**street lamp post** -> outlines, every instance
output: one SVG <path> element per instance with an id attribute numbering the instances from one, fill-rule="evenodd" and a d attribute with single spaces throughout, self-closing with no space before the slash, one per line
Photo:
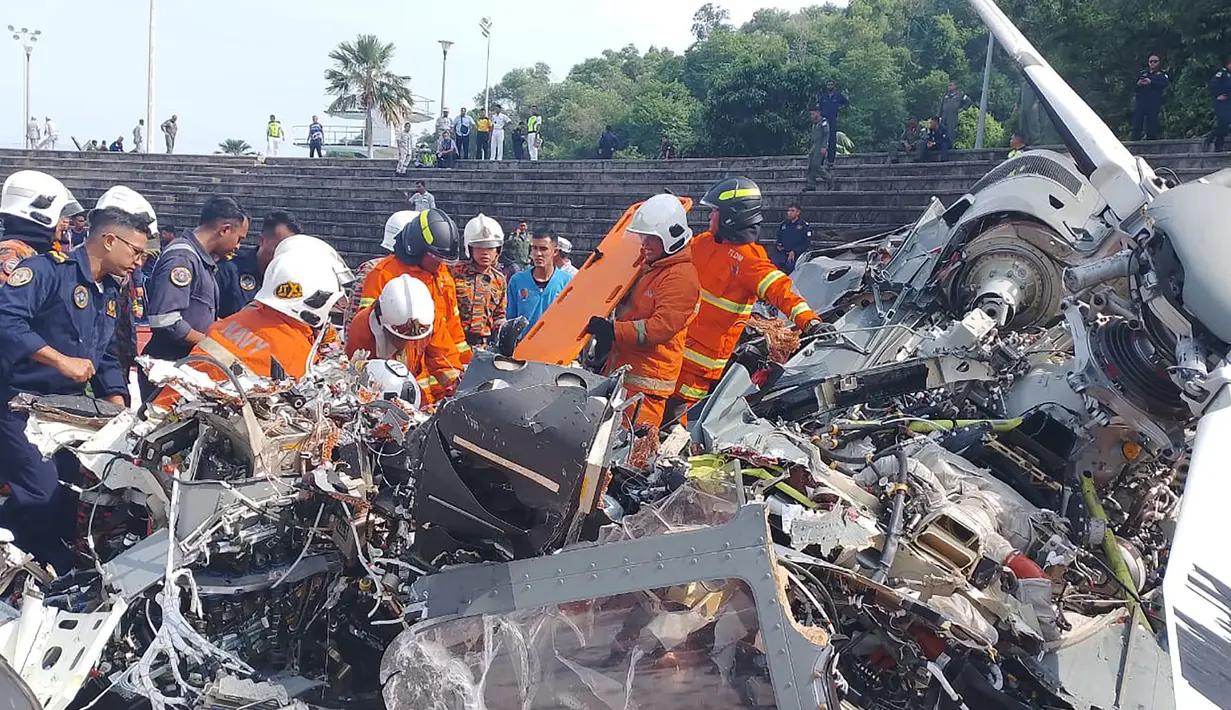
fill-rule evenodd
<path id="1" fill-rule="evenodd" d="M 446 79 L 447 57 L 449 49 L 455 42 L 444 40 L 439 40 L 442 50 L 442 67 L 440 111 L 442 115 L 445 108 L 445 93 Z"/>
<path id="2" fill-rule="evenodd" d="M 155 0 L 150 0 L 149 7 L 147 86 L 147 108 L 146 125 L 144 133 L 144 147 L 145 153 L 150 154 L 153 140 L 153 132 L 155 108 Z"/>
<path id="3" fill-rule="evenodd" d="M 490 17 L 483 17 L 480 22 L 480 27 L 483 35 L 487 40 L 485 75 L 484 110 L 488 112 L 489 106 L 490 76 L 490 59 L 492 22 Z"/>
<path id="4" fill-rule="evenodd" d="M 21 43 L 25 54 L 23 84 L 23 102 L 22 131 L 21 135 L 26 136 L 28 118 L 30 114 L 30 66 L 32 51 L 42 31 L 36 29 L 32 30 L 24 27 L 18 29 L 10 24 L 7 28 L 12 34 L 13 39 Z M 37 146 L 29 145 L 29 139 L 27 135 L 27 148 L 36 148 Z"/>
<path id="5" fill-rule="evenodd" d="M 983 149 L 986 119 L 988 107 L 993 55 L 995 44 L 995 37 L 989 32 L 988 42 L 983 80 L 979 114 L 977 126 L 975 149 Z"/>

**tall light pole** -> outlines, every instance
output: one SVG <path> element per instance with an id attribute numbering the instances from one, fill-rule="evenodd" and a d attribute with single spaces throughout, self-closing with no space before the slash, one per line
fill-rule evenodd
<path id="1" fill-rule="evenodd" d="M 24 69 L 22 130 L 21 135 L 26 136 L 28 116 L 30 118 L 30 69 L 31 55 L 35 44 L 41 34 L 41 30 L 31 30 L 25 27 L 18 29 L 10 24 L 7 28 L 12 34 L 13 39 L 21 43 L 25 56 Z M 27 145 L 30 149 L 38 146 Z M 27 136 L 27 144 L 29 140 Z"/>
<path id="2" fill-rule="evenodd" d="M 442 62 L 441 93 L 440 107 L 441 115 L 445 109 L 445 93 L 446 79 L 447 57 L 449 49 L 455 42 L 444 40 L 439 40 L 442 50 L 443 57 Z"/>
<path id="3" fill-rule="evenodd" d="M 989 36 L 986 56 L 979 115 L 976 134 L 975 149 L 983 148 L 987 110 L 988 106 L 993 55 L 995 44 L 995 36 L 989 32 Z"/>
<path id="4" fill-rule="evenodd" d="M 480 22 L 480 27 L 483 35 L 487 40 L 487 44 L 485 74 L 484 111 L 488 111 L 489 107 L 490 77 L 490 59 L 492 22 L 490 17 L 483 17 Z"/>
<path id="5" fill-rule="evenodd" d="M 155 111 L 155 0 L 149 0 L 149 12 L 147 73 L 147 104 L 146 129 L 144 133 L 145 143 L 144 147 L 146 154 L 150 153 L 153 139 L 153 126 Z"/>

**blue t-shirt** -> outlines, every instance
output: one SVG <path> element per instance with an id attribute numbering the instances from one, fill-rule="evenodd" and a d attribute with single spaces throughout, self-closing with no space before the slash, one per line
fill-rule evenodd
<path id="1" fill-rule="evenodd" d="M 314 123 L 309 126 L 309 142 L 314 143 L 319 143 L 323 141 L 323 128 L 321 124 L 317 123 Z"/>
<path id="2" fill-rule="evenodd" d="M 533 326 L 541 317 L 544 312 L 558 297 L 571 280 L 572 276 L 560 269 L 555 269 L 553 275 L 542 288 L 533 277 L 533 268 L 513 274 L 508 283 L 507 296 L 508 302 L 506 316 L 509 320 L 523 315 L 529 320 L 529 326 Z"/>

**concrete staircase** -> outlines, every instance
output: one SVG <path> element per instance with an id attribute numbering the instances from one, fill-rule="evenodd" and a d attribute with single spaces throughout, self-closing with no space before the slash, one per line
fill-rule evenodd
<path id="1" fill-rule="evenodd" d="M 424 179 L 440 205 L 461 225 L 481 210 L 506 225 L 525 219 L 534 227 L 547 225 L 573 240 L 579 250 L 589 251 L 629 205 L 665 189 L 697 199 L 714 181 L 739 173 L 758 181 L 766 198 L 767 224 L 761 235 L 767 240 L 789 204 L 798 200 L 819 241 L 836 242 L 913 222 L 932 196 L 952 203 L 1004 156 L 1004 150 L 953 151 L 947 164 L 889 164 L 883 153 L 839 157 L 833 191 L 802 192 L 806 169 L 804 157 L 689 159 L 665 162 L 645 161 L 462 162 L 454 169 L 412 169 L 407 176 L 394 178 L 392 161 L 280 159 L 259 163 L 247 157 L 59 152 L 0 151 L 0 179 L 19 169 L 40 169 L 62 179 L 87 207 L 112 185 L 125 184 L 146 196 L 155 205 L 160 222 L 181 228 L 195 225 L 202 201 L 211 194 L 232 195 L 254 215 L 254 234 L 263 213 L 284 208 L 296 214 L 307 232 L 327 239 L 354 262 L 378 253 L 384 220 L 394 211 L 404 208 L 403 191 L 412 189 L 415 180 Z M 1204 153 L 1197 141 L 1160 141 L 1131 145 L 1133 152 L 1147 158 L 1156 171 L 1167 167 L 1183 182 L 1231 165 L 1231 154 Z M 690 215 L 695 230 L 703 228 L 708 212 L 696 207 Z"/>

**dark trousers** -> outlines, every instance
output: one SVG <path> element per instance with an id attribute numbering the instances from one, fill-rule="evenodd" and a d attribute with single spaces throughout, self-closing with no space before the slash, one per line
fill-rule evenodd
<path id="1" fill-rule="evenodd" d="M 525 158 L 526 144 L 524 140 L 522 141 L 514 141 L 513 143 L 514 155 L 516 160 L 524 160 Z"/>
<path id="2" fill-rule="evenodd" d="M 1137 105 L 1133 113 L 1130 140 L 1139 140 L 1143 138 L 1147 140 L 1155 140 L 1160 138 L 1159 107 Z"/>
<path id="3" fill-rule="evenodd" d="M 470 135 L 462 136 L 458 135 L 456 139 L 458 144 L 458 154 L 461 159 L 469 159 Z"/>
<path id="4" fill-rule="evenodd" d="M 322 152 L 322 145 L 318 143 L 309 143 L 310 157 L 323 157 Z"/>
<path id="5" fill-rule="evenodd" d="M 80 467 L 73 453 L 64 450 L 57 452 L 50 461 L 44 461 L 38 450 L 25 436 L 26 414 L 9 412 L 6 407 L 0 410 L 0 462 L 0 481 L 8 483 L 12 491 L 11 497 L 0 509 L 0 526 L 8 529 L 15 535 L 15 544 L 41 562 L 50 564 L 62 575 L 73 568 L 72 546 L 76 529 L 76 495 L 59 484 L 60 480 L 77 485 L 81 483 Z"/>
<path id="6" fill-rule="evenodd" d="M 476 154 L 476 158 L 480 160 L 489 160 L 491 149 L 491 136 L 490 132 L 478 132 L 477 137 Z"/>
<path id="7" fill-rule="evenodd" d="M 599 149 L 599 158 L 603 160 L 612 160 L 614 152 L 611 150 Z"/>
<path id="8" fill-rule="evenodd" d="M 831 168 L 834 164 L 837 153 L 837 135 L 839 130 L 838 117 L 824 117 L 829 125 L 829 133 L 826 162 Z"/>
<path id="9" fill-rule="evenodd" d="M 453 167 L 456 163 L 458 159 L 458 155 L 455 152 L 443 155 L 437 155 L 436 167 Z"/>
<path id="10" fill-rule="evenodd" d="M 939 140 L 935 141 L 935 145 L 928 146 L 926 141 L 921 141 L 921 146 L 919 152 L 919 161 L 924 162 L 932 160 L 942 162 L 947 161 L 948 152 L 950 148 L 949 140 L 943 135 Z"/>
<path id="11" fill-rule="evenodd" d="M 1231 98 L 1226 101 L 1217 102 L 1215 108 L 1216 126 L 1213 132 L 1206 137 L 1213 143 L 1214 150 L 1220 152 L 1224 150 L 1225 139 L 1231 131 Z M 1222 104 L 1226 106 L 1218 106 Z"/>

